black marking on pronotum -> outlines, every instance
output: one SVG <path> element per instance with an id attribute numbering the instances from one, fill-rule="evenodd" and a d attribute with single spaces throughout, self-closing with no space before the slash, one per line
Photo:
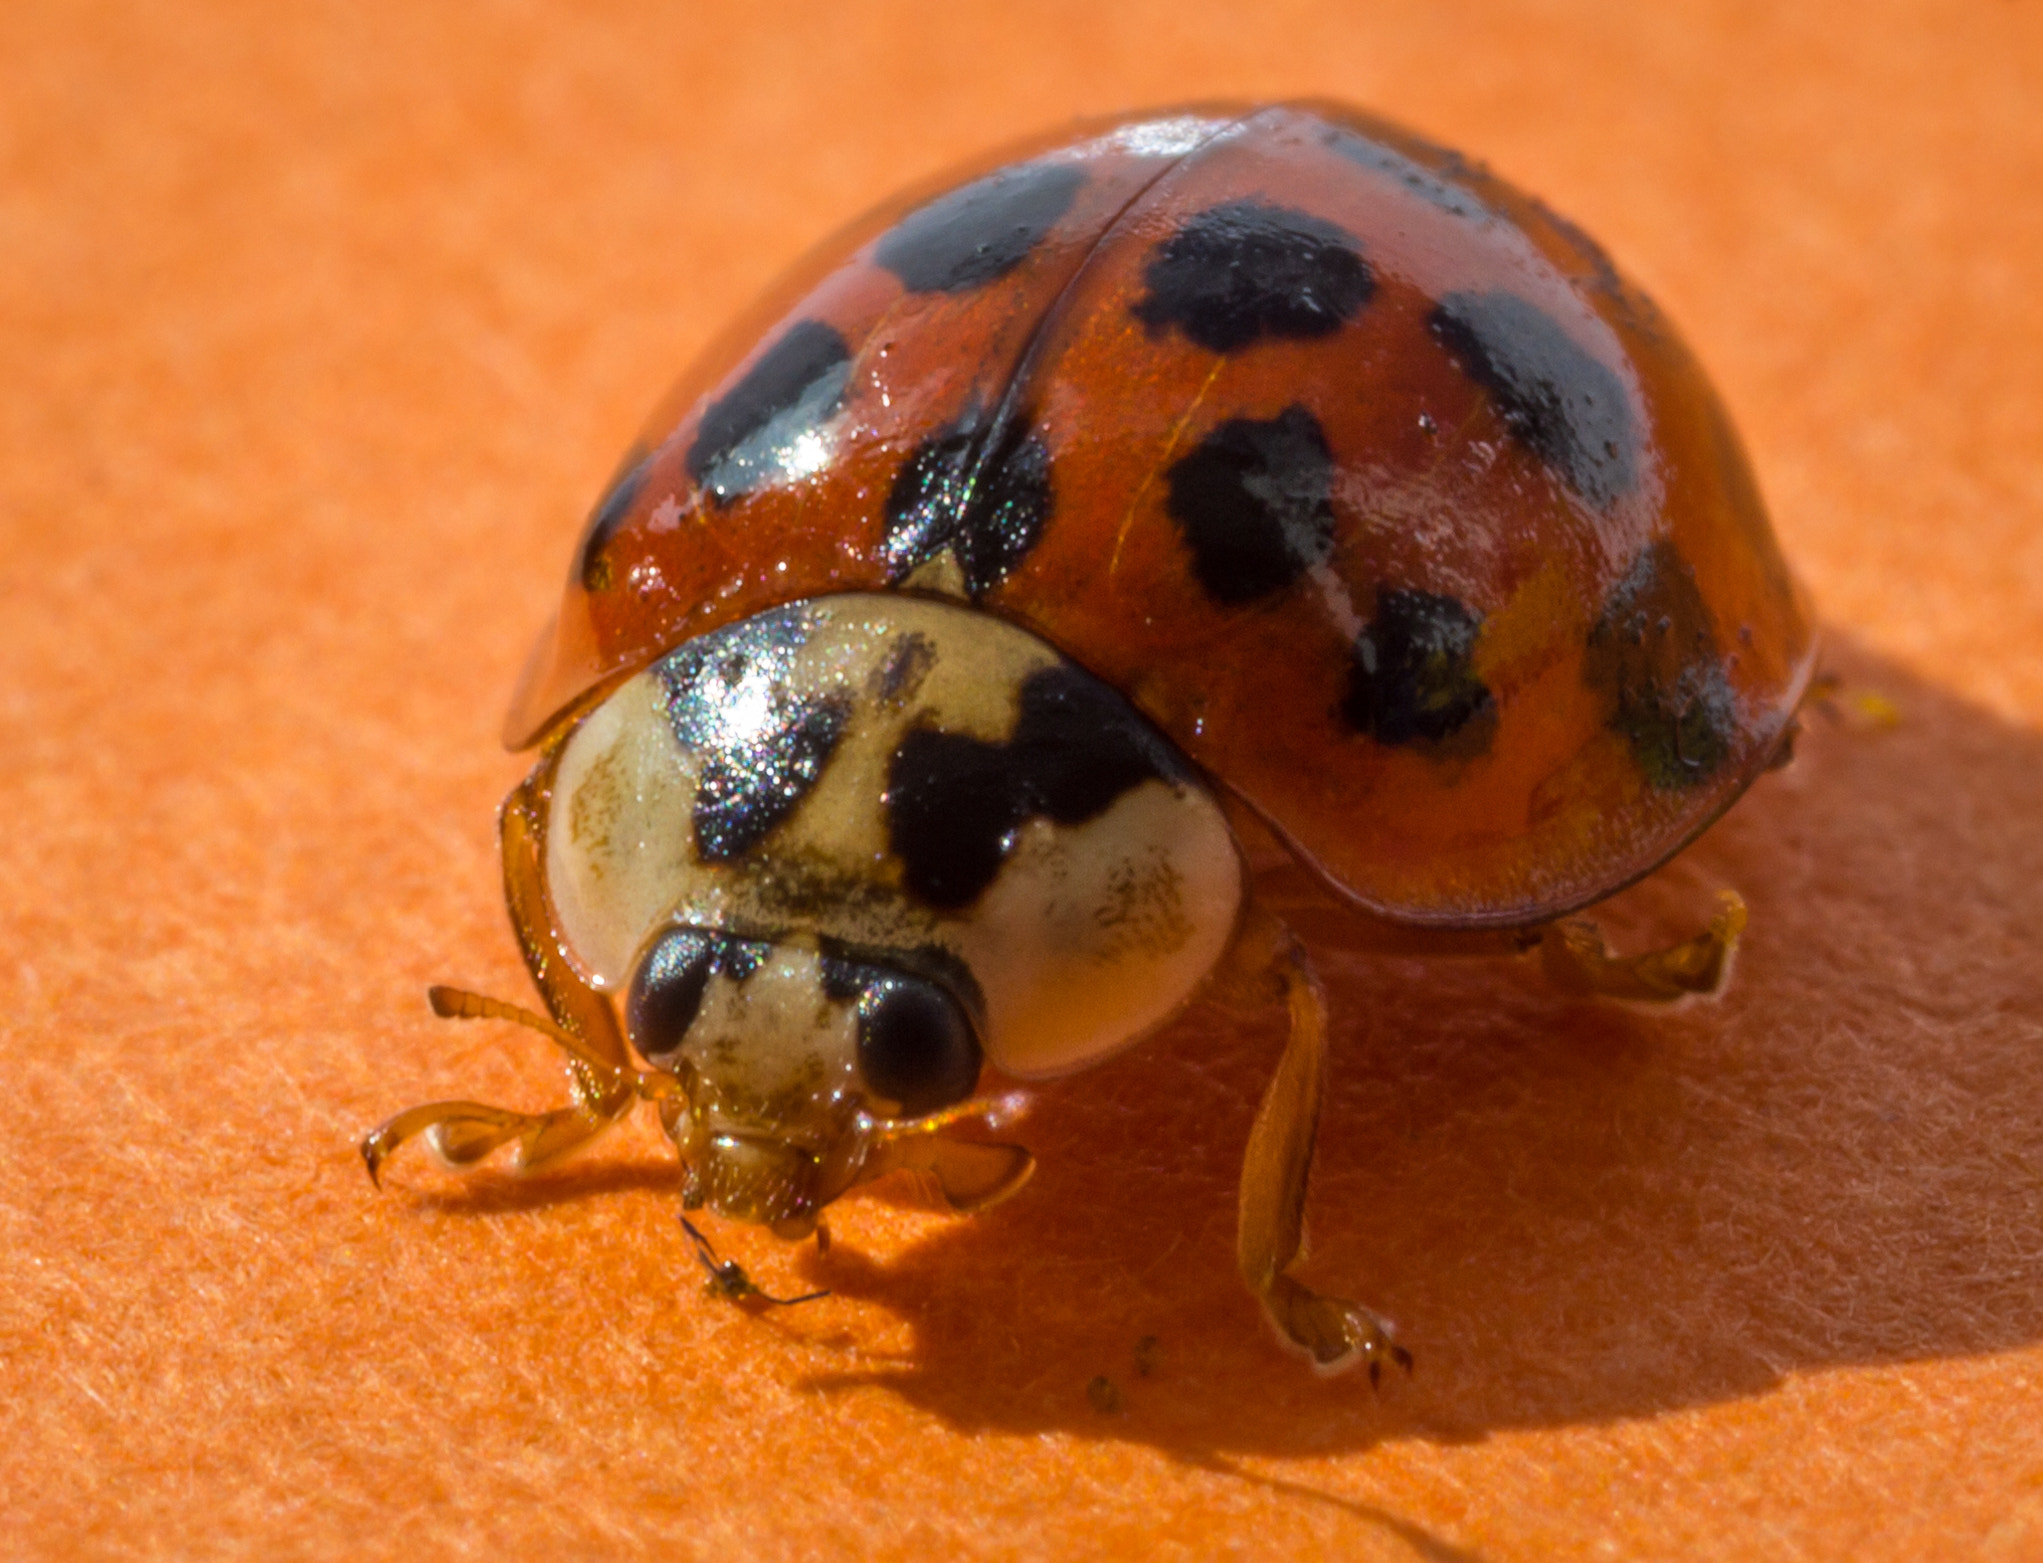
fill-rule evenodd
<path id="1" fill-rule="evenodd" d="M 665 689 L 667 714 L 678 742 L 689 751 L 711 753 L 740 740 L 740 735 L 761 725 L 763 705 L 770 709 L 776 692 L 785 687 L 795 658 L 814 630 L 810 607 L 796 604 L 762 613 L 683 643 L 653 666 Z"/>
<path id="2" fill-rule="evenodd" d="M 1351 130 L 1333 128 L 1326 137 L 1333 151 L 1362 167 L 1390 178 L 1424 201 L 1455 216 L 1471 220 L 1485 220 L 1493 215 L 1488 207 L 1469 190 L 1392 147 Z"/>
<path id="3" fill-rule="evenodd" d="M 741 983 L 755 973 L 769 952 L 769 945 L 702 928 L 678 927 L 664 932 L 634 973 L 626 998 L 627 1028 L 633 1044 L 649 1061 L 657 1062 L 678 1052 L 699 1012 L 709 977 L 716 974 Z"/>
<path id="4" fill-rule="evenodd" d="M 892 579 L 899 580 L 948 547 L 954 551 L 969 593 L 975 598 L 997 585 L 1021 562 L 1039 539 L 1053 503 L 1048 446 L 1025 415 L 982 429 L 964 423 L 926 439 L 901 467 L 885 501 L 883 550 Z"/>
<path id="5" fill-rule="evenodd" d="M 1352 235 L 1306 212 L 1245 198 L 1197 213 L 1155 252 L 1145 268 L 1146 295 L 1131 307 L 1153 334 L 1175 325 L 1194 343 L 1216 353 L 1232 353 L 1264 338 L 1306 340 L 1330 336 L 1371 298 L 1376 282 Z"/>
<path id="6" fill-rule="evenodd" d="M 1431 313 L 1428 324 L 1434 336 L 1470 376 L 1490 393 L 1507 428 L 1587 501 L 1606 509 L 1635 483 L 1635 432 L 1625 387 L 1613 371 L 1578 345 L 1551 316 L 1513 293 L 1449 293 Z"/>
<path id="7" fill-rule="evenodd" d="M 913 698 L 936 663 L 938 655 L 934 642 L 920 631 L 910 631 L 901 635 L 889 646 L 885 659 L 875 671 L 870 687 L 873 698 L 882 706 L 897 709 Z"/>
<path id="8" fill-rule="evenodd" d="M 1277 591 L 1329 555 L 1336 521 L 1329 501 L 1334 462 L 1320 424 L 1306 408 L 1295 404 L 1270 420 L 1233 419 L 1218 425 L 1195 449 L 1168 468 L 1166 507 L 1191 552 L 1194 572 L 1207 594 L 1222 604 L 1240 605 Z"/>
<path id="9" fill-rule="evenodd" d="M 579 576 L 585 590 L 592 592 L 604 590 L 611 584 L 612 574 L 605 552 L 612 537 L 630 514 L 644 483 L 652 457 L 642 446 L 635 445 L 628 453 L 588 520 L 579 553 Z"/>
<path id="10" fill-rule="evenodd" d="M 698 856 L 706 862 L 728 862 L 744 856 L 792 813 L 820 776 L 840 738 L 850 713 L 850 701 L 843 697 L 800 704 L 777 695 L 771 724 L 735 737 L 706 753 L 694 802 L 693 824 Z"/>
<path id="11" fill-rule="evenodd" d="M 818 429 L 837 410 L 850 374 L 850 351 L 842 335 L 821 320 L 799 320 L 753 364 L 732 388 L 706 408 L 686 460 L 688 473 L 720 506 L 785 476 L 796 462 L 800 440 Z"/>
<path id="12" fill-rule="evenodd" d="M 1378 591 L 1374 617 L 1354 643 L 1347 692 L 1340 709 L 1347 724 L 1386 745 L 1441 744 L 1453 739 L 1455 750 L 1485 748 L 1495 728 L 1495 704 L 1490 690 L 1472 669 L 1472 655 L 1481 625 L 1481 616 L 1452 596 L 1411 589 L 1387 588 Z"/>
<path id="13" fill-rule="evenodd" d="M 788 690 L 795 659 L 815 627 L 812 610 L 800 604 L 766 612 L 685 643 L 654 666 L 665 690 L 665 711 L 678 743 L 699 759 L 699 779 L 693 814 L 697 852 L 705 861 L 722 862 L 741 857 L 788 817 L 821 774 L 840 737 L 851 707 L 848 692 L 799 698 Z"/>
<path id="14" fill-rule="evenodd" d="M 1588 639 L 1584 678 L 1607 703 L 1609 725 L 1626 738 L 1641 769 L 1655 787 L 1673 790 L 1705 784 L 1732 756 L 1738 731 L 1737 697 L 1727 677 L 1711 616 L 1692 571 L 1670 542 L 1650 543 L 1611 593 Z"/>
<path id="15" fill-rule="evenodd" d="M 914 293 L 961 292 L 995 280 L 1018 267 L 1068 209 L 1086 177 L 1081 168 L 1065 163 L 1031 163 L 1005 169 L 941 196 L 910 213 L 877 242 L 873 257 Z"/>
<path id="16" fill-rule="evenodd" d="M 1175 783 L 1185 776 L 1182 760 L 1119 695 L 1070 665 L 1055 665 L 1032 673 L 1019 690 L 1019 715 L 1011 738 L 999 744 L 928 728 L 910 729 L 891 758 L 885 800 L 891 849 L 902 862 L 904 886 L 928 904 L 945 910 L 968 906 L 991 884 L 1025 820 L 1040 816 L 1069 827 L 1099 816 L 1129 789 L 1156 777 Z"/>

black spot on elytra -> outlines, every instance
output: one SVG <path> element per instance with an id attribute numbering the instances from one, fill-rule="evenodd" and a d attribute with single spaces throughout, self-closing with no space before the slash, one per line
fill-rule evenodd
<path id="1" fill-rule="evenodd" d="M 911 293 L 961 292 L 995 280 L 1018 267 L 1067 210 L 1086 178 L 1082 170 L 1071 164 L 1036 163 L 1007 168 L 944 195 L 910 213 L 878 241 L 873 255 L 879 264 L 895 274 Z"/>
<path id="2" fill-rule="evenodd" d="M 1482 618 L 1454 597 L 1419 590 L 1390 588 L 1378 591 L 1374 618 L 1355 640 L 1347 692 L 1339 711 L 1349 725 L 1387 745 L 1455 741 L 1456 750 L 1485 748 L 1495 728 L 1495 704 L 1490 690 L 1473 671 L 1472 657 Z"/>
<path id="3" fill-rule="evenodd" d="M 1168 468 L 1166 508 L 1191 552 L 1194 572 L 1207 594 L 1222 604 L 1241 605 L 1279 590 L 1330 553 L 1336 523 L 1329 501 L 1334 461 L 1319 423 L 1304 406 L 1293 405 L 1271 420 L 1234 419 L 1218 425 L 1195 449 Z"/>
<path id="4" fill-rule="evenodd" d="M 741 858 L 791 814 L 821 774 L 842 735 L 850 704 L 843 699 L 797 704 L 779 696 L 773 725 L 709 751 L 705 756 L 692 813 L 698 856 L 705 862 L 726 862 Z"/>
<path id="5" fill-rule="evenodd" d="M 1048 446 L 1024 417 L 983 430 L 961 425 L 926 439 L 900 468 L 884 506 L 885 532 L 882 546 L 892 579 L 899 580 L 948 547 L 954 551 L 970 594 L 975 598 L 997 585 L 1020 563 L 1039 539 L 1053 502 Z"/>
<path id="6" fill-rule="evenodd" d="M 1654 786 L 1670 791 L 1706 783 L 1731 758 L 1738 731 L 1737 697 L 1727 678 L 1710 613 L 1690 568 L 1669 541 L 1652 542 L 1610 594 L 1588 640 L 1585 674 L 1588 685 L 1607 701 L 1608 724 L 1627 739 L 1639 766 Z"/>
<path id="7" fill-rule="evenodd" d="M 1460 218 L 1483 221 L 1492 215 L 1490 209 L 1469 190 L 1389 146 L 1353 131 L 1337 128 L 1328 133 L 1327 143 L 1340 155 L 1362 167 L 1392 179 L 1429 204 Z"/>
<path id="8" fill-rule="evenodd" d="M 850 374 L 850 352 L 841 334 L 822 321 L 799 320 L 753 364 L 736 385 L 706 408 L 686 459 L 689 474 L 717 504 L 725 504 L 787 475 L 799 441 L 826 421 L 839 406 Z"/>
<path id="9" fill-rule="evenodd" d="M 1145 269 L 1146 296 L 1131 307 L 1153 334 L 1175 325 L 1198 346 L 1217 353 L 1235 352 L 1263 338 L 1306 340 L 1330 336 L 1374 294 L 1375 278 L 1351 236 L 1334 225 L 1304 212 L 1248 199 L 1227 203 L 1197 214 L 1159 248 Z"/>
<path id="10" fill-rule="evenodd" d="M 1579 346 L 1550 315 L 1512 293 L 1449 293 L 1432 312 L 1428 324 L 1434 336 L 1471 377 L 1490 393 L 1507 428 L 1586 500 L 1605 509 L 1634 486 L 1636 437 L 1624 385 L 1612 370 Z"/>
<path id="11" fill-rule="evenodd" d="M 611 572 L 605 552 L 611 539 L 630 514 L 644 483 L 652 458 L 642 447 L 634 446 L 621 464 L 611 483 L 589 516 L 579 554 L 579 576 L 585 590 L 594 592 L 606 589 L 611 583 Z"/>
<path id="12" fill-rule="evenodd" d="M 662 935 L 633 974 L 625 1005 L 628 1036 L 642 1055 L 656 1064 L 679 1051 L 699 1011 L 709 977 L 717 974 L 742 983 L 761 966 L 770 948 L 765 943 L 739 939 L 717 931 L 677 926 Z"/>
<path id="13" fill-rule="evenodd" d="M 1176 782 L 1187 774 L 1179 757 L 1119 695 L 1075 668 L 1060 664 L 1032 673 L 1019 690 L 1019 715 L 1012 736 L 1002 744 L 921 727 L 907 732 L 891 759 L 885 800 L 891 849 L 902 862 L 905 887 L 933 907 L 953 909 L 971 905 L 995 878 L 1024 821 L 1039 816 L 1068 827 L 1095 818 L 1128 790 L 1154 777 Z"/>

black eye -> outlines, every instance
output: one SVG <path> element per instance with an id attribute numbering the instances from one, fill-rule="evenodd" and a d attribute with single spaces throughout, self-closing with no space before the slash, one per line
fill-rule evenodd
<path id="1" fill-rule="evenodd" d="M 715 936 L 693 929 L 673 929 L 660 938 L 635 972 L 626 1001 L 627 1027 L 632 1043 L 648 1061 L 656 1063 L 680 1049 L 686 1033 L 696 1017 L 719 943 Z"/>
<path id="2" fill-rule="evenodd" d="M 859 1002 L 858 1051 L 860 1070 L 870 1091 L 901 1103 L 904 1116 L 921 1116 L 966 1098 L 976 1084 L 981 1066 L 981 1050 L 970 1025 L 957 1003 L 934 984 L 887 974 L 868 984 Z"/>

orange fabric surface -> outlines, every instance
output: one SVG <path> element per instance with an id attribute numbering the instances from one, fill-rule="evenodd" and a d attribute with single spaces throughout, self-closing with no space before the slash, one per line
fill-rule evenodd
<path id="1" fill-rule="evenodd" d="M 2021 0 L 1598 4 L 1583 0 L 898 4 L 77 4 L 0 12 L 0 733 L 0 1020 L 13 1104 L 0 1155 L 0 1551 L 8 1555 L 1015 1556 L 2031 1558 L 2043 1545 L 2043 402 L 2043 12 Z M 493 740 L 518 659 L 550 608 L 581 514 L 666 379 L 795 252 L 897 185 L 1070 115 L 1187 98 L 1310 94 L 1357 100 L 1487 160 L 1594 231 L 1659 299 L 1719 377 L 1850 688 L 1887 695 L 1901 724 L 1815 718 L 1799 759 L 1609 919 L 1629 945 L 1689 930 L 1726 883 L 1749 897 L 1754 923 L 1726 1000 L 1658 1016 L 1555 998 L 1527 964 L 1366 959 L 1314 920 L 1337 1022 L 1309 1272 L 1396 1317 L 1420 1362 L 1409 1382 L 1320 1381 L 1278 1350 L 1232 1273 L 1233 1180 L 1278 1029 L 1201 1010 L 1124 1059 L 1040 1091 L 1022 1132 L 1043 1166 L 1021 1198 L 966 1222 L 887 1190 L 840 1205 L 829 1256 L 725 1226 L 715 1236 L 773 1290 L 829 1286 L 831 1299 L 764 1318 L 706 1298 L 675 1219 L 672 1160 L 647 1121 L 544 1180 L 444 1179 L 408 1157 L 379 1196 L 362 1177 L 355 1138 L 391 1110 L 445 1094 L 544 1107 L 562 1088 L 542 1039 L 427 1014 L 429 980 L 527 998 L 496 885 L 490 814 L 521 768 Z"/>

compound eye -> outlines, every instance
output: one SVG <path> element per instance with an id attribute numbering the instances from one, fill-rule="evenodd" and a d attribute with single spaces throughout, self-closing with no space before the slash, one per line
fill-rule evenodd
<path id="1" fill-rule="evenodd" d="M 981 1050 L 968 1019 L 954 999 L 933 983 L 889 974 L 876 977 L 862 991 L 858 1011 L 858 1057 L 862 1077 L 871 1093 L 902 1103 L 903 1116 L 918 1117 L 965 1099 L 976 1085 L 982 1062 Z"/>
<path id="2" fill-rule="evenodd" d="M 660 937 L 633 975 L 626 1002 L 627 1027 L 632 1043 L 649 1062 L 659 1065 L 681 1049 L 686 1033 L 697 1016 L 719 943 L 715 936 L 696 929 L 675 928 Z"/>

